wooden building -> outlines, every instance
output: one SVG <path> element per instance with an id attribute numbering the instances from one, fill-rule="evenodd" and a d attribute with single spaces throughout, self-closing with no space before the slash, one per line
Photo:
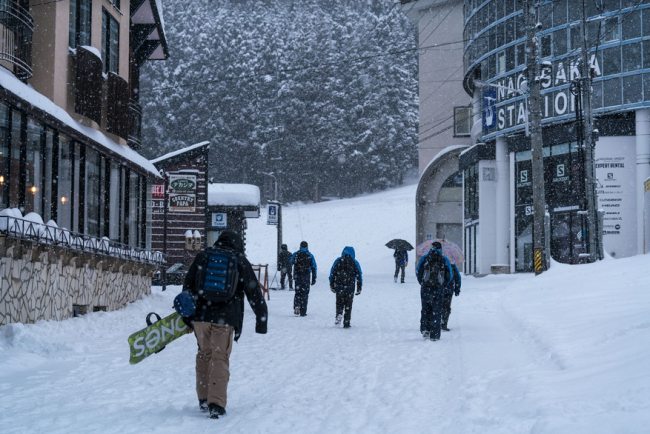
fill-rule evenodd
<path id="1" fill-rule="evenodd" d="M 182 264 L 181 269 L 187 270 L 197 253 L 204 247 L 206 230 L 206 203 L 209 142 L 205 141 L 164 155 L 151 161 L 160 172 L 163 179 L 153 185 L 151 190 L 152 212 L 152 249 L 166 252 L 168 267 L 173 267 L 177 264 Z M 165 215 L 167 219 L 167 231 L 165 247 Z M 165 192 L 165 185 L 168 185 L 167 198 Z M 165 214 L 165 201 L 169 203 Z"/>

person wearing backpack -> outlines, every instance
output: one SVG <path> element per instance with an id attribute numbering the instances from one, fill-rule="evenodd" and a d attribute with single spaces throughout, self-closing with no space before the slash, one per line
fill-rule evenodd
<path id="1" fill-rule="evenodd" d="M 229 363 L 233 342 L 238 340 L 242 331 L 244 308 L 244 297 L 246 297 L 256 317 L 255 333 L 267 334 L 267 307 L 258 281 L 249 261 L 244 254 L 243 244 L 239 235 L 232 231 L 223 231 L 213 247 L 201 251 L 195 258 L 187 273 L 183 287 L 183 291 L 189 291 L 197 306 L 194 313 L 182 319 L 193 329 L 198 345 L 198 352 L 196 358 L 196 388 L 201 410 L 208 410 L 211 418 L 218 418 L 226 414 L 227 388 L 230 376 Z"/>
<path id="2" fill-rule="evenodd" d="M 360 295 L 362 288 L 362 272 L 359 263 L 356 261 L 354 248 L 348 246 L 343 249 L 341 257 L 337 258 L 333 264 L 329 278 L 330 286 L 331 290 L 336 294 L 336 314 L 335 325 L 340 325 L 342 318 L 344 323 L 343 328 L 350 328 L 350 324 L 352 304 L 355 293 L 355 282 L 356 284 L 356 295 Z"/>
<path id="3" fill-rule="evenodd" d="M 307 307 L 310 288 L 310 276 L 311 278 L 311 285 L 315 285 L 317 274 L 317 268 L 315 259 L 308 249 L 308 244 L 305 240 L 300 243 L 300 250 L 293 254 L 290 261 L 293 267 L 293 275 L 295 283 L 294 310 L 294 315 L 307 316 Z"/>
<path id="4" fill-rule="evenodd" d="M 394 282 L 397 283 L 398 274 L 401 269 L 401 283 L 405 283 L 405 268 L 408 264 L 408 252 L 405 250 L 400 250 L 396 249 L 393 255 L 395 262 L 395 269 Z"/>
<path id="5" fill-rule="evenodd" d="M 457 296 L 460 294 L 461 282 L 460 272 L 459 271 L 455 264 L 451 264 L 453 275 L 450 283 L 446 286 L 446 290 L 444 296 L 443 302 L 442 317 L 442 324 L 441 329 L 444 331 L 451 331 L 448 327 L 448 322 L 451 311 L 451 304 L 453 295 Z"/>
<path id="6" fill-rule="evenodd" d="M 291 268 L 291 260 L 292 254 L 289 252 L 286 244 L 282 244 L 280 252 L 278 258 L 278 270 L 281 274 L 280 279 L 281 289 L 284 290 L 285 288 L 285 279 L 288 275 L 288 281 L 289 287 L 292 291 L 293 287 Z"/>
<path id="7" fill-rule="evenodd" d="M 421 299 L 422 305 L 420 326 L 420 330 L 424 338 L 428 338 L 434 341 L 440 339 L 441 329 L 441 319 L 443 304 L 443 299 L 446 286 L 451 282 L 452 270 L 451 265 L 446 257 L 442 254 L 442 245 L 438 242 L 434 242 L 430 251 L 422 257 L 416 269 L 417 280 L 421 285 Z"/>

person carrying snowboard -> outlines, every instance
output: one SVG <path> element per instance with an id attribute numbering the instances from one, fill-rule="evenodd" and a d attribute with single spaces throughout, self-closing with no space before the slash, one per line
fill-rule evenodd
<path id="1" fill-rule="evenodd" d="M 354 248 L 348 246 L 343 249 L 341 257 L 337 258 L 333 264 L 329 278 L 330 286 L 331 290 L 336 294 L 336 317 L 335 324 L 338 326 L 343 318 L 344 328 L 350 328 L 351 310 L 355 292 L 355 282 L 356 284 L 356 295 L 360 295 L 362 288 L 362 272 L 359 264 L 355 259 L 355 253 Z"/>
<path id="2" fill-rule="evenodd" d="M 461 278 L 460 273 L 455 264 L 451 264 L 453 275 L 450 283 L 446 287 L 443 302 L 442 318 L 442 322 L 441 329 L 445 331 L 451 331 L 448 327 L 448 322 L 451 311 L 451 304 L 453 295 L 457 296 L 460 294 L 461 282 Z"/>
<path id="3" fill-rule="evenodd" d="M 286 244 L 281 244 L 281 250 L 278 256 L 278 270 L 281 274 L 280 279 L 281 289 L 284 290 L 285 288 L 285 279 L 288 275 L 288 279 L 289 288 L 293 289 L 292 275 L 291 270 L 291 260 L 292 254 L 289 252 Z"/>
<path id="4" fill-rule="evenodd" d="M 420 330 L 424 338 L 428 338 L 434 341 L 440 339 L 441 329 L 441 319 L 445 287 L 451 282 L 452 269 L 449 262 L 442 252 L 442 245 L 438 242 L 434 242 L 431 249 L 426 255 L 422 257 L 416 269 L 416 273 L 417 279 L 421 286 L 421 301 L 422 305 L 420 326 Z"/>
<path id="5" fill-rule="evenodd" d="M 293 275 L 295 283 L 294 310 L 294 315 L 306 316 L 309 292 L 310 288 L 310 277 L 311 279 L 311 285 L 315 285 L 317 274 L 317 268 L 315 259 L 308 249 L 308 244 L 305 240 L 300 243 L 300 250 L 293 254 L 290 261 L 293 267 Z"/>
<path id="6" fill-rule="evenodd" d="M 404 283 L 405 279 L 405 268 L 408 264 L 408 252 L 405 250 L 400 250 L 396 249 L 393 255 L 395 262 L 395 267 L 394 282 L 397 283 L 398 274 L 401 269 L 401 283 Z"/>
<path id="7" fill-rule="evenodd" d="M 232 231 L 223 231 L 213 247 L 204 250 L 197 255 L 189 269 L 184 282 L 183 289 L 189 292 L 196 303 L 196 311 L 189 317 L 183 317 L 183 321 L 193 329 L 198 345 L 198 352 L 196 358 L 196 388 L 201 411 L 208 410 L 211 418 L 217 418 L 226 414 L 227 390 L 230 375 L 229 368 L 229 360 L 233 344 L 241 335 L 244 311 L 244 295 L 256 316 L 255 333 L 267 334 L 267 307 L 258 281 L 249 261 L 244 254 L 243 244 L 239 235 Z"/>

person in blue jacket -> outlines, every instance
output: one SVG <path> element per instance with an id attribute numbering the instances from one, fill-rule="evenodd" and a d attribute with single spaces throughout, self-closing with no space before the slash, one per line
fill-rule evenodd
<path id="1" fill-rule="evenodd" d="M 439 242 L 434 242 L 430 251 L 422 257 L 416 269 L 417 280 L 421 285 L 421 299 L 422 305 L 420 326 L 420 330 L 424 338 L 430 339 L 434 341 L 440 339 L 441 329 L 441 320 L 443 304 L 443 299 L 446 287 L 451 281 L 453 271 L 448 259 L 443 255 L 442 246 Z"/>
<path id="2" fill-rule="evenodd" d="M 393 255 L 395 262 L 395 269 L 394 282 L 397 283 L 398 274 L 401 269 L 401 283 L 404 283 L 405 279 L 405 268 L 408 264 L 408 252 L 405 250 L 400 250 L 396 249 Z"/>
<path id="3" fill-rule="evenodd" d="M 360 295 L 362 288 L 362 272 L 359 264 L 355 258 L 355 252 L 353 247 L 348 246 L 343 249 L 341 256 L 334 261 L 330 274 L 329 279 L 331 289 L 336 295 L 336 317 L 335 324 L 339 325 L 342 319 L 344 323 L 343 328 L 350 328 L 350 324 L 352 304 L 355 293 L 355 282 L 356 284 L 356 295 Z"/>
<path id="4" fill-rule="evenodd" d="M 455 264 L 451 264 L 453 274 L 451 281 L 446 287 L 443 301 L 442 318 L 442 322 L 441 329 L 445 331 L 451 331 L 448 327 L 448 322 L 451 311 L 451 306 L 453 295 L 457 296 L 460 294 L 461 282 L 461 278 L 460 273 L 458 269 Z"/>
<path id="5" fill-rule="evenodd" d="M 300 243 L 300 250 L 294 253 L 291 258 L 290 262 L 293 267 L 293 276 L 295 284 L 294 309 L 294 314 L 299 315 L 303 317 L 307 315 L 307 307 L 310 288 L 310 276 L 311 278 L 311 285 L 315 285 L 317 274 L 317 268 L 315 259 L 308 249 L 308 244 L 305 240 Z"/>

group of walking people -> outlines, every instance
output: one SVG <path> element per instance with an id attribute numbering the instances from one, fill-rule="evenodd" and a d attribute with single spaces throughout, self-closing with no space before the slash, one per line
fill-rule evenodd
<path id="1" fill-rule="evenodd" d="M 301 241 L 299 250 L 292 254 L 289 252 L 286 244 L 282 244 L 279 255 L 278 268 L 281 274 L 280 279 L 281 289 L 285 289 L 285 280 L 288 276 L 289 289 L 293 289 L 291 282 L 295 282 L 294 309 L 294 314 L 302 317 L 307 316 L 308 297 L 311 285 L 315 285 L 317 276 L 317 267 L 315 257 L 309 252 L 307 241 Z M 350 328 L 351 313 L 353 300 L 355 295 L 360 295 L 362 288 L 362 273 L 361 268 L 355 257 L 354 247 L 346 246 L 340 257 L 335 260 L 330 271 L 329 281 L 331 291 L 336 294 L 336 309 L 335 324 L 339 326 L 343 322 L 343 328 Z"/>
<path id="2" fill-rule="evenodd" d="M 218 418 L 226 414 L 227 390 L 230 375 L 229 360 L 234 341 L 240 338 L 243 323 L 244 299 L 247 299 L 256 317 L 255 333 L 267 334 L 268 310 L 258 281 L 250 263 L 245 255 L 241 238 L 235 231 L 223 231 L 215 243 L 197 255 L 188 271 L 183 287 L 183 291 L 177 298 L 184 296 L 191 308 L 189 313 L 181 314 L 185 323 L 196 336 L 198 348 L 196 359 L 196 388 L 200 410 L 208 411 L 211 418 Z M 441 243 L 433 243 L 432 248 L 418 263 L 416 274 L 421 287 L 422 306 L 420 328 L 423 336 L 432 340 L 439 340 L 441 329 L 449 331 L 447 324 L 451 310 L 452 294 L 459 295 L 461 283 L 459 270 L 443 255 Z M 353 247 L 346 246 L 332 265 L 329 278 L 330 288 L 336 295 L 336 310 L 335 325 L 342 323 L 344 328 L 350 328 L 352 304 L 355 295 L 360 295 L 362 288 L 362 272 Z M 301 241 L 299 250 L 291 255 L 286 245 L 282 245 L 279 260 L 282 289 L 287 276 L 290 289 L 295 282 L 294 315 L 306 317 L 310 286 L 316 284 L 317 268 L 315 257 L 309 252 L 307 241 Z M 395 255 L 396 265 L 395 282 L 398 270 L 402 270 L 402 283 L 408 256 L 405 251 L 403 255 Z"/>

